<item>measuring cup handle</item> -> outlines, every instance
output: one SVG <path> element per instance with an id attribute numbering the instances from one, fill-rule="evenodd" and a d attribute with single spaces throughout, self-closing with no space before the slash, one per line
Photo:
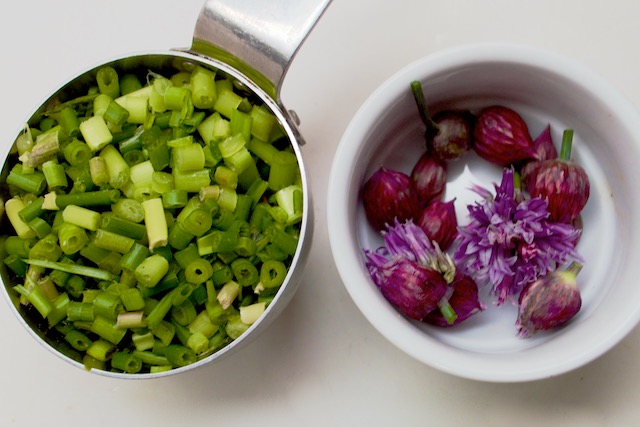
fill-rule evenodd
<path id="1" fill-rule="evenodd" d="M 294 56 L 317 21 L 332 0 L 208 0 L 204 5 L 197 21 L 193 37 L 192 50 L 222 61 L 232 66 L 252 80 L 279 103 L 279 92 L 283 79 Z"/>

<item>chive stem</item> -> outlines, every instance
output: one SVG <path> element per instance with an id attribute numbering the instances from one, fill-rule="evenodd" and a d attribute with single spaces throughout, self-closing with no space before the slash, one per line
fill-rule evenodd
<path id="1" fill-rule="evenodd" d="M 412 81 L 410 84 L 411 90 L 418 109 L 419 114 L 422 121 L 426 125 L 425 137 L 427 144 L 427 152 L 431 151 L 431 145 L 430 141 L 439 133 L 439 126 L 434 122 L 429 114 L 421 82 L 419 81 Z"/>
<path id="2" fill-rule="evenodd" d="M 100 280 L 111 280 L 116 279 L 114 275 L 105 270 L 97 268 L 75 264 L 37 259 L 26 259 L 23 261 L 27 264 L 55 270 L 59 270 L 65 272 L 94 278 Z"/>
<path id="3" fill-rule="evenodd" d="M 574 131 L 571 129 L 567 129 L 563 131 L 563 136 L 559 158 L 561 160 L 567 162 L 571 160 L 572 143 Z"/>

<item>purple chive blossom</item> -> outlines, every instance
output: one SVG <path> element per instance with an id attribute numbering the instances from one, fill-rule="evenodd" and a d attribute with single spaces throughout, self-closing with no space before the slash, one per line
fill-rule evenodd
<path id="1" fill-rule="evenodd" d="M 385 298 L 403 313 L 413 319 L 420 320 L 435 309 L 441 309 L 447 322 L 453 323 L 456 317 L 447 300 L 448 286 L 455 274 L 455 268 L 450 258 L 442 253 L 437 246 L 430 243 L 424 231 L 410 220 L 402 224 L 396 219 L 394 226 L 389 226 L 382 233 L 385 244 L 374 251 L 365 248 L 366 266 L 373 281 L 380 289 Z"/>
<path id="2" fill-rule="evenodd" d="M 505 168 L 500 186 L 494 184 L 496 192 L 495 197 L 486 189 L 476 186 L 471 189 L 482 197 L 481 201 L 468 206 L 470 221 L 468 225 L 459 228 L 458 244 L 454 254 L 454 260 L 460 269 L 467 274 L 471 275 L 481 284 L 491 283 L 500 305 L 508 298 L 519 294 L 524 286 L 569 261 L 583 262 L 575 247 L 582 231 L 568 224 L 552 222 L 549 218 L 548 203 L 540 198 L 532 198 L 524 200 L 516 190 L 514 183 L 514 168 Z"/>
<path id="3" fill-rule="evenodd" d="M 364 249 L 367 260 L 367 266 L 372 277 L 379 275 L 376 270 L 382 268 L 386 264 L 398 258 L 403 258 L 420 263 L 424 266 L 432 268 L 442 273 L 449 284 L 455 275 L 455 265 L 449 256 L 441 251 L 436 242 L 430 242 L 428 237 L 421 228 L 410 220 L 400 223 L 396 218 L 394 226 L 388 226 L 386 230 L 381 232 L 385 243 L 375 251 Z"/>
<path id="4" fill-rule="evenodd" d="M 379 286 L 384 279 L 383 269 L 394 264 L 397 260 L 402 258 L 417 262 L 425 266 L 430 266 L 429 262 L 435 255 L 435 250 L 422 229 L 421 229 L 410 220 L 402 225 L 396 218 L 394 226 L 389 226 L 387 230 L 381 232 L 385 244 L 374 251 L 367 249 L 364 250 L 367 262 L 366 263 L 369 272 L 375 283 Z"/>

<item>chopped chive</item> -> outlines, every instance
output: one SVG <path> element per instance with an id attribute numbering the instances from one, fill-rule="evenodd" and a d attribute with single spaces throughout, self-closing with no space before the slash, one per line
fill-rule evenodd
<path id="1" fill-rule="evenodd" d="M 149 241 L 149 249 L 152 250 L 157 247 L 165 246 L 168 241 L 168 230 L 166 218 L 164 214 L 164 207 L 163 207 L 161 198 L 152 198 L 141 203 L 144 211 L 144 219 Z"/>
<path id="2" fill-rule="evenodd" d="M 136 240 L 140 240 L 146 235 L 146 227 L 142 224 L 137 223 L 120 217 L 113 212 L 102 212 L 101 217 L 100 228 L 104 230 L 124 236 Z"/>
<path id="3" fill-rule="evenodd" d="M 99 339 L 92 342 L 86 352 L 87 355 L 101 362 L 106 362 L 111 356 L 111 355 L 115 349 L 115 344 L 103 339 Z"/>
<path id="4" fill-rule="evenodd" d="M 70 165 L 75 166 L 80 166 L 86 164 L 92 158 L 92 154 L 91 150 L 87 144 L 79 140 L 75 139 L 68 143 L 63 149 L 63 154 L 65 159 Z"/>
<path id="5" fill-rule="evenodd" d="M 42 193 L 46 187 L 46 180 L 44 174 L 38 171 L 34 171 L 30 173 L 24 173 L 25 168 L 22 164 L 18 163 L 13 166 L 6 179 L 6 183 L 14 186 L 29 193 L 32 193 L 38 195 Z"/>
<path id="6" fill-rule="evenodd" d="M 101 116 L 93 116 L 80 123 L 79 127 L 85 142 L 93 152 L 98 151 L 112 142 L 113 137 L 103 117 Z"/>
<path id="7" fill-rule="evenodd" d="M 191 143 L 189 144 L 172 148 L 173 169 L 182 172 L 197 171 L 202 170 L 205 166 L 205 157 L 203 147 L 197 143 Z"/>
<path id="8" fill-rule="evenodd" d="M 147 288 L 156 286 L 169 270 L 169 263 L 162 255 L 155 254 L 148 257 L 137 266 L 134 271 L 134 274 L 139 284 Z"/>
<path id="9" fill-rule="evenodd" d="M 242 97 L 237 94 L 232 90 L 225 90 L 221 91 L 219 87 L 217 87 L 218 95 L 213 107 L 213 109 L 221 114 L 227 118 L 231 118 L 234 110 L 236 110 L 242 101 Z"/>
<path id="10" fill-rule="evenodd" d="M 134 311 L 143 310 L 145 303 L 142 294 L 139 289 L 135 288 L 130 288 L 120 293 L 120 298 L 124 307 L 128 311 Z"/>
<path id="11" fill-rule="evenodd" d="M 296 172 L 297 172 L 297 161 L 295 156 L 293 153 L 286 151 L 280 151 L 275 154 L 272 160 L 268 181 L 270 188 L 275 191 L 293 184 Z"/>
<path id="12" fill-rule="evenodd" d="M 164 346 L 168 345 L 172 342 L 175 335 L 175 326 L 171 322 L 163 320 L 158 325 L 153 328 L 152 333 L 155 337 L 157 337 Z"/>
<path id="13" fill-rule="evenodd" d="M 35 200 L 25 205 L 25 207 L 18 212 L 19 217 L 23 222 L 27 223 L 37 217 L 40 217 L 46 211 L 42 207 L 44 201 L 44 197 L 40 196 Z"/>
<path id="14" fill-rule="evenodd" d="M 169 173 L 160 171 L 154 171 L 152 175 L 151 186 L 152 190 L 160 194 L 164 194 L 169 192 L 173 190 L 174 188 L 173 176 Z"/>
<path id="15" fill-rule="evenodd" d="M 120 91 L 118 74 L 114 68 L 109 66 L 104 66 L 99 68 L 96 75 L 96 80 L 100 93 L 107 95 L 114 99 L 120 96 Z"/>
<path id="16" fill-rule="evenodd" d="M 234 275 L 235 280 L 242 286 L 251 286 L 257 283 L 259 278 L 259 273 L 256 267 L 248 259 L 244 258 L 238 258 L 231 262 L 230 266 L 232 271 Z"/>
<path id="17" fill-rule="evenodd" d="M 188 299 L 181 304 L 173 306 L 170 312 L 172 321 L 176 322 L 180 325 L 185 326 L 189 325 L 196 317 L 197 313 L 196 309 L 194 304 Z"/>
<path id="18" fill-rule="evenodd" d="M 28 168 L 35 168 L 41 165 L 46 161 L 54 157 L 58 154 L 60 146 L 59 133 L 57 129 L 52 129 L 38 136 L 32 149 L 19 158 L 23 159 L 23 165 Z"/>
<path id="19" fill-rule="evenodd" d="M 119 313 L 123 311 L 123 307 L 119 296 L 110 292 L 105 291 L 98 293 L 92 303 L 94 308 L 94 312 L 95 316 L 100 316 L 109 320 L 116 320 Z"/>
<path id="20" fill-rule="evenodd" d="M 149 116 L 149 97 L 143 96 L 139 96 L 139 91 L 120 97 L 113 100 L 128 112 L 127 123 L 144 124 L 147 120 Z"/>
<path id="21" fill-rule="evenodd" d="M 180 345 L 172 344 L 166 347 L 165 352 L 168 361 L 174 366 L 178 367 L 182 367 L 195 362 L 196 360 L 196 356 L 194 352 L 187 347 Z"/>
<path id="22" fill-rule="evenodd" d="M 54 261 L 58 260 L 62 254 L 62 250 L 59 245 L 57 236 L 50 234 L 39 240 L 30 248 L 29 253 L 29 258 L 41 260 Z"/>
<path id="23" fill-rule="evenodd" d="M 99 154 L 105 161 L 108 175 L 109 175 L 109 184 L 116 189 L 123 187 L 129 180 L 130 176 L 130 168 L 122 156 L 113 145 L 106 145 Z"/>
<path id="24" fill-rule="evenodd" d="M 112 280 L 116 277 L 110 273 L 102 269 L 74 264 L 37 259 L 28 259 L 24 260 L 27 264 L 60 271 L 67 272 L 73 274 L 90 277 L 101 280 Z"/>
<path id="25" fill-rule="evenodd" d="M 112 211 L 119 217 L 125 220 L 130 221 L 134 223 L 141 223 L 144 219 L 144 209 L 139 201 L 134 199 L 126 198 L 121 198 L 116 203 L 111 206 Z"/>
<path id="26" fill-rule="evenodd" d="M 52 195 L 54 208 L 46 208 L 49 209 L 63 209 L 70 205 L 76 205 L 82 207 L 111 205 L 117 202 L 120 197 L 120 191 L 113 189 L 115 190 L 104 190 L 81 193 L 60 194 L 50 193 L 45 196 L 45 204 L 48 195 Z"/>
<path id="27" fill-rule="evenodd" d="M 100 228 L 96 230 L 96 231 L 93 237 L 93 243 L 98 247 L 123 254 L 129 252 L 135 242 L 135 239 Z"/>
<path id="28" fill-rule="evenodd" d="M 194 107 L 202 109 L 208 109 L 212 108 L 217 98 L 217 93 L 215 83 L 215 71 L 204 68 L 200 66 L 196 66 L 190 76 L 190 86 Z"/>
<path id="29" fill-rule="evenodd" d="M 72 205 L 67 205 L 62 212 L 62 217 L 65 222 L 79 226 L 88 230 L 95 231 L 98 229 L 101 219 L 100 213 L 80 206 Z"/>
<path id="30" fill-rule="evenodd" d="M 59 116 L 59 121 L 62 128 L 65 134 L 70 137 L 76 137 L 79 133 L 79 124 L 80 122 L 75 111 L 71 106 L 67 106 L 60 111 Z"/>
<path id="31" fill-rule="evenodd" d="M 67 307 L 67 316 L 68 320 L 73 322 L 77 321 L 88 322 L 93 322 L 95 316 L 94 311 L 94 307 L 93 303 L 84 302 L 76 301 L 71 301 Z"/>
<path id="32" fill-rule="evenodd" d="M 136 311 L 134 312 L 127 312 L 119 313 L 117 316 L 116 326 L 121 329 L 139 329 L 145 327 L 146 323 L 144 319 L 144 311 Z"/>
<path id="33" fill-rule="evenodd" d="M 151 332 L 141 333 L 137 333 L 133 332 L 131 336 L 132 342 L 134 345 L 136 351 L 143 351 L 152 349 L 154 344 L 155 338 Z"/>
<path id="34" fill-rule="evenodd" d="M 260 271 L 260 283 L 266 288 L 274 288 L 279 286 L 283 283 L 287 273 L 286 265 L 283 262 L 275 260 L 266 260 L 262 265 Z"/>
<path id="35" fill-rule="evenodd" d="M 136 91 L 142 89 L 142 85 L 140 81 L 136 75 L 131 73 L 128 73 L 121 76 L 119 80 L 120 92 L 123 96 Z"/>
<path id="36" fill-rule="evenodd" d="M 115 321 L 105 318 L 101 316 L 96 316 L 92 324 L 91 323 L 90 331 L 101 337 L 103 339 L 115 345 L 117 345 L 125 336 L 127 332 L 126 329 L 122 329 L 118 328 Z"/>
<path id="37" fill-rule="evenodd" d="M 3 263 L 13 271 L 18 277 L 25 277 L 27 270 L 27 265 L 20 256 L 16 255 L 8 255 L 3 259 Z"/>
<path id="38" fill-rule="evenodd" d="M 36 233 L 20 218 L 19 214 L 26 206 L 22 200 L 17 197 L 13 197 L 5 202 L 4 206 L 6 214 L 17 235 L 22 239 L 28 240 L 36 237 Z"/>
<path id="39" fill-rule="evenodd" d="M 193 260 L 186 266 L 184 270 L 185 276 L 185 280 L 190 283 L 195 284 L 200 284 L 205 282 L 210 279 L 213 273 L 213 269 L 211 265 L 208 261 L 203 258 L 198 258 Z"/>
<path id="40" fill-rule="evenodd" d="M 132 354 L 133 355 L 141 360 L 145 364 L 153 366 L 163 366 L 170 365 L 169 361 L 165 356 L 157 355 L 151 352 L 147 351 L 133 351 Z"/>
<path id="41" fill-rule="evenodd" d="M 233 302 L 238 296 L 240 292 L 240 284 L 230 279 L 220 290 L 217 295 L 217 299 L 223 309 L 229 308 Z"/>
<path id="42" fill-rule="evenodd" d="M 142 368 L 142 360 L 136 356 L 130 353 L 122 351 L 119 351 L 114 353 L 111 359 L 111 367 L 129 374 L 134 374 L 139 372 Z"/>
<path id="43" fill-rule="evenodd" d="M 63 165 L 59 164 L 57 160 L 50 160 L 43 163 L 42 167 L 42 171 L 45 177 L 49 190 L 56 189 L 66 188 L 68 184 L 66 175 L 65 170 Z"/>
<path id="44" fill-rule="evenodd" d="M 174 183 L 175 190 L 181 190 L 193 193 L 197 193 L 203 187 L 209 186 L 211 182 L 211 178 L 210 171 L 204 167 L 203 169 L 191 171 L 180 171 L 175 168 L 172 172 Z"/>
<path id="45" fill-rule="evenodd" d="M 239 309 L 241 322 L 245 324 L 250 325 L 256 322 L 264 312 L 266 308 L 266 302 L 259 302 L 245 306 L 241 306 Z"/>
<path id="46" fill-rule="evenodd" d="M 17 285 L 12 288 L 21 295 L 23 296 L 33 305 L 43 318 L 46 318 L 53 309 L 53 305 L 51 300 L 44 294 L 40 287 L 36 286 L 30 289 L 22 285 Z"/>
<path id="47" fill-rule="evenodd" d="M 116 102 L 112 100 L 108 105 L 107 109 L 103 113 L 104 120 L 108 123 L 115 126 L 121 126 L 125 124 L 129 118 L 130 112 L 126 109 Z"/>
<path id="48" fill-rule="evenodd" d="M 88 338 L 86 334 L 76 329 L 70 329 L 64 336 L 65 341 L 69 343 L 75 350 L 86 352 L 93 342 Z"/>
<path id="49" fill-rule="evenodd" d="M 89 239 L 85 230 L 77 225 L 67 222 L 65 222 L 58 227 L 58 237 L 60 246 L 63 252 L 67 255 L 75 254 L 87 243 Z"/>

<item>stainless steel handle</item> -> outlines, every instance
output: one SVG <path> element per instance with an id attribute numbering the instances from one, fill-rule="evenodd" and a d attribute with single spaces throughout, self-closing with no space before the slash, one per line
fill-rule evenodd
<path id="1" fill-rule="evenodd" d="M 227 63 L 249 78 L 280 104 L 279 93 L 283 79 L 293 58 L 311 30 L 326 8 L 331 0 L 207 0 L 197 20 L 193 39 L 192 50 Z"/>

